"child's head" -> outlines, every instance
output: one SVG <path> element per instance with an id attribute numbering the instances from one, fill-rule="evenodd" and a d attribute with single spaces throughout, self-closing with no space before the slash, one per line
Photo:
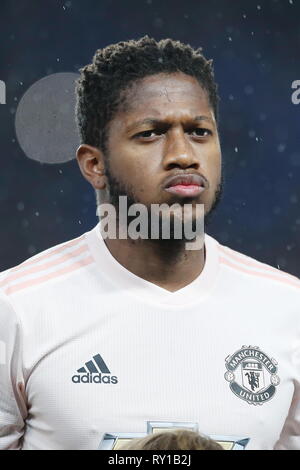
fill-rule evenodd
<path id="1" fill-rule="evenodd" d="M 168 431 L 152 434 L 140 439 L 134 439 L 126 445 L 122 446 L 122 450 L 224 450 L 219 443 L 205 436 L 202 436 L 195 432 L 181 429 L 177 429 L 173 431 Z"/>

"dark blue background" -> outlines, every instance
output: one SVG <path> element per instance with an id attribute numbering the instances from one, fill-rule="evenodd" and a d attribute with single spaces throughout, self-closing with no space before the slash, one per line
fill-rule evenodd
<path id="1" fill-rule="evenodd" d="M 300 0 L 240 0 L 184 0 L 133 0 L 37 1 L 8 0 L 1 3 L 0 10 L 0 79 L 5 81 L 7 86 L 7 105 L 0 105 L 1 170 L 0 175 L 0 272 L 49 247 L 75 237 L 96 225 L 94 191 L 82 177 L 75 160 L 61 165 L 40 164 L 27 158 L 17 142 L 14 127 L 15 112 L 19 101 L 24 93 L 33 83 L 47 75 L 58 72 L 77 72 L 78 68 L 90 62 L 95 51 L 113 42 L 134 38 L 147 34 L 158 39 L 169 37 L 190 43 L 194 47 L 202 46 L 207 57 L 214 59 L 216 77 L 221 95 L 221 139 L 225 169 L 225 194 L 208 232 L 224 244 L 300 277 L 300 215 L 299 211 L 300 189 L 300 107 L 291 103 L 291 83 L 300 78 L 299 52 L 300 48 Z"/>

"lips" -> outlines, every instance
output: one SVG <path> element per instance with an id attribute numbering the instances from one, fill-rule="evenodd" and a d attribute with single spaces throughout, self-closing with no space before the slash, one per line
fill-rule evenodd
<path id="1" fill-rule="evenodd" d="M 195 197 L 202 193 L 207 187 L 206 181 L 201 175 L 191 174 L 187 174 L 183 175 L 178 175 L 168 178 L 165 183 L 164 188 L 167 192 L 184 196 L 191 196 Z"/>

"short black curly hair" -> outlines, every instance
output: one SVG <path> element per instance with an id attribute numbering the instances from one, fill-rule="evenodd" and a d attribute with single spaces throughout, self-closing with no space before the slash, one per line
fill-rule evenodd
<path id="1" fill-rule="evenodd" d="M 131 40 L 110 45 L 102 49 L 98 49 L 93 58 L 93 62 L 79 69 L 81 74 L 76 83 L 77 102 L 76 107 L 76 118 L 81 142 L 101 149 L 106 150 L 107 127 L 124 98 L 123 92 L 135 81 L 153 74 L 181 72 L 196 78 L 208 94 L 208 98 L 216 119 L 218 121 L 218 104 L 219 98 L 212 65 L 212 60 L 208 60 L 201 54 L 202 48 L 194 49 L 189 45 L 170 39 L 163 39 L 158 42 L 152 38 L 145 36 L 138 40 Z"/>

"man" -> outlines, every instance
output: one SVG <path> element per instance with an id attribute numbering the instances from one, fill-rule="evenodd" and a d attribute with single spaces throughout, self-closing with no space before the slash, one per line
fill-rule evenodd
<path id="1" fill-rule="evenodd" d="M 203 207 L 206 220 L 221 198 L 221 155 L 217 124 L 218 95 L 211 64 L 197 49 L 168 39 L 158 42 L 147 37 L 135 41 L 122 42 L 97 51 L 91 64 L 83 68 L 77 87 L 77 119 L 82 143 L 77 152 L 78 163 L 84 176 L 96 190 L 98 205 L 110 203 L 119 212 L 121 197 L 125 198 L 129 207 L 136 202 L 149 210 L 154 204 L 172 206 L 172 225 L 169 240 L 162 237 L 162 227 L 167 215 L 166 209 L 160 213 L 158 237 L 139 238 L 119 236 L 124 227 L 122 210 L 118 217 L 117 237 L 105 236 L 100 224 L 80 237 L 52 248 L 1 274 L 0 329 L 5 358 L 0 366 L 0 449 L 95 449 L 114 433 L 145 434 L 167 425 L 179 427 L 182 422 L 232 448 L 237 442 L 248 443 L 247 449 L 300 449 L 300 283 L 298 279 L 223 246 L 206 234 L 199 249 L 186 249 L 187 237 L 176 238 L 175 225 L 189 204 L 188 220 L 195 226 L 200 219 L 197 207 Z"/>

